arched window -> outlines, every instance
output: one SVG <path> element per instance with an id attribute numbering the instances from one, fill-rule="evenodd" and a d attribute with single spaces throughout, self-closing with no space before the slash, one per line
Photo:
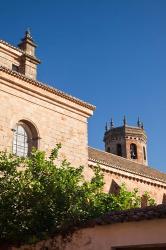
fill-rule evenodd
<path id="1" fill-rule="evenodd" d="M 16 154 L 17 156 L 21 156 L 25 157 L 29 155 L 31 153 L 32 147 L 38 147 L 38 139 L 37 132 L 35 128 L 30 122 L 22 120 L 18 122 L 13 130 L 13 154 Z"/>
<path id="2" fill-rule="evenodd" d="M 122 148 L 121 144 L 117 144 L 117 154 L 118 156 L 122 156 Z"/>
<path id="3" fill-rule="evenodd" d="M 130 143 L 130 153 L 131 159 L 137 159 L 137 148 L 136 144 L 132 143 L 131 145 Z"/>
<path id="4" fill-rule="evenodd" d="M 143 145 L 143 151 L 144 159 L 146 162 L 146 151 L 144 146 Z"/>

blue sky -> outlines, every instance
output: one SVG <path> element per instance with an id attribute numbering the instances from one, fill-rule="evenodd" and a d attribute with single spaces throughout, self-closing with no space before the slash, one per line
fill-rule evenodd
<path id="1" fill-rule="evenodd" d="M 89 121 L 89 145 L 102 149 L 104 148 L 103 137 L 105 124 L 112 116 L 117 127 L 122 124 L 123 115 L 126 114 L 129 125 L 135 125 L 139 114 L 148 136 L 148 152 L 149 164 L 158 168 L 166 172 L 166 67 L 166 0 L 160 0 L 51 0 L 32 0 L 26 1 L 22 0 L 8 1 L 1 1 L 0 12 L 1 33 L 0 38 L 9 42 L 15 45 L 20 41 L 27 27 L 31 28 L 33 37 L 38 45 L 37 56 L 43 61 L 38 70 L 38 79 L 97 106 L 94 116 Z"/>

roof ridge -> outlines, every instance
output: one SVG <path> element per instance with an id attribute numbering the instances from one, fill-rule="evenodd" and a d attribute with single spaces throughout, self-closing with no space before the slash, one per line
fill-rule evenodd
<path id="1" fill-rule="evenodd" d="M 134 208 L 125 210 L 117 211 L 111 211 L 105 214 L 98 218 L 92 220 L 94 224 L 99 225 L 110 224 L 126 222 L 137 221 L 144 220 L 148 220 L 166 218 L 166 205 L 162 204 L 160 204 L 156 206 L 148 206 L 144 208 Z"/>
<path id="2" fill-rule="evenodd" d="M 11 70 L 3 66 L 0 66 L 0 70 L 11 75 L 21 79 L 28 82 L 29 83 L 37 86 L 41 88 L 57 95 L 65 98 L 69 100 L 82 106 L 90 109 L 91 110 L 95 110 L 96 107 L 93 105 L 87 102 L 81 100 L 73 96 L 55 88 L 45 83 L 29 78 L 26 76 L 22 74 Z"/>
<path id="3" fill-rule="evenodd" d="M 166 205 L 164 204 L 158 204 L 160 205 L 152 206 L 148 206 L 144 208 L 141 208 L 141 207 L 123 210 L 112 210 L 104 214 L 99 217 L 86 221 L 83 224 L 82 222 L 75 227 L 74 226 L 73 231 L 84 228 L 98 226 L 115 224 L 117 223 L 134 222 L 146 220 L 161 219 L 166 219 Z"/>

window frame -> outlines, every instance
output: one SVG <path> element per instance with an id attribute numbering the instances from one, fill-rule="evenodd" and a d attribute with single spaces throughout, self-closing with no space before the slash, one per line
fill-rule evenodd
<path id="1" fill-rule="evenodd" d="M 25 157 L 29 156 L 31 152 L 33 147 L 38 148 L 38 141 L 39 139 L 37 131 L 33 124 L 32 124 L 28 121 L 24 120 L 20 120 L 16 125 L 14 129 L 12 129 L 13 133 L 12 150 L 13 154 L 15 154 L 19 156 Z M 21 131 L 22 133 L 19 132 Z"/>

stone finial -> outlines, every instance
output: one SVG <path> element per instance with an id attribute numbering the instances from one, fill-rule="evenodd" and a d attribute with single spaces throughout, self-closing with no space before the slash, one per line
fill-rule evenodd
<path id="1" fill-rule="evenodd" d="M 25 33 L 25 37 L 33 39 L 32 38 L 30 28 L 28 27 Z"/>
<path id="2" fill-rule="evenodd" d="M 141 124 L 141 128 L 144 129 L 144 125 L 142 121 Z"/>
<path id="3" fill-rule="evenodd" d="M 138 115 L 137 126 L 140 127 L 141 127 L 141 124 L 139 116 Z"/>
<path id="4" fill-rule="evenodd" d="M 108 130 L 107 121 L 105 127 L 105 132 L 109 131 Z"/>
<path id="5" fill-rule="evenodd" d="M 112 118 L 111 116 L 110 127 L 113 128 L 114 127 L 114 123 Z"/>
<path id="6" fill-rule="evenodd" d="M 27 28 L 26 32 L 25 30 L 25 34 L 24 36 L 21 40 L 20 44 L 17 46 L 28 54 L 33 55 L 31 56 L 35 56 L 35 49 L 37 46 L 34 41 L 31 35 L 31 33 L 30 28 Z"/>
<path id="7" fill-rule="evenodd" d="M 123 125 L 126 126 L 127 121 L 126 120 L 126 116 L 124 114 Z"/>

